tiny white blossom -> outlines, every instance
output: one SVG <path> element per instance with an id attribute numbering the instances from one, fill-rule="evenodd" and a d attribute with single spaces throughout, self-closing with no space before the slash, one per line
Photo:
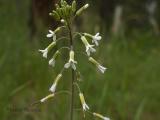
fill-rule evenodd
<path id="1" fill-rule="evenodd" d="M 77 61 L 74 60 L 74 51 L 72 49 L 70 52 L 70 58 L 68 62 L 69 63 L 67 63 L 63 66 L 66 68 L 72 67 L 75 71 L 76 69 L 76 65 L 74 64 L 77 64 Z"/>
<path id="2" fill-rule="evenodd" d="M 57 57 L 60 53 L 60 51 L 58 49 L 53 56 L 49 61 L 49 65 L 53 67 L 55 66 L 56 59 Z"/>
<path id="3" fill-rule="evenodd" d="M 48 50 L 47 48 L 43 50 L 39 50 L 43 55 L 44 58 L 47 58 Z"/>
<path id="4" fill-rule="evenodd" d="M 98 113 L 93 113 L 93 115 L 100 118 L 104 120 L 110 120 L 110 118 L 106 117 L 105 117 L 102 115 Z"/>
<path id="5" fill-rule="evenodd" d="M 54 82 L 50 88 L 49 91 L 52 91 L 50 92 L 55 93 L 57 85 L 62 76 L 62 74 L 59 74 L 56 78 Z"/>
<path id="6" fill-rule="evenodd" d="M 103 73 L 105 72 L 107 68 L 103 67 L 105 66 L 99 65 L 97 66 L 99 70 Z"/>
<path id="7" fill-rule="evenodd" d="M 56 89 L 57 83 L 55 83 L 50 87 L 49 91 L 51 91 L 51 92 L 55 93 Z"/>
<path id="8" fill-rule="evenodd" d="M 47 55 L 50 50 L 56 45 L 56 42 L 51 42 L 53 43 L 49 44 L 49 46 L 43 50 L 40 50 L 38 51 L 42 53 L 44 58 L 47 58 Z"/>
<path id="9" fill-rule="evenodd" d="M 53 58 L 49 60 L 49 66 L 50 64 L 53 68 L 55 65 L 55 59 Z"/>
<path id="10" fill-rule="evenodd" d="M 89 106 L 87 105 L 85 101 L 84 96 L 82 93 L 79 93 L 80 100 L 82 105 L 83 111 L 85 111 L 89 110 Z"/>
<path id="11" fill-rule="evenodd" d="M 94 45 L 90 45 L 87 40 L 83 35 L 81 38 L 81 39 L 84 44 L 86 48 L 86 52 L 89 57 L 91 52 L 93 52 L 91 53 L 96 52 L 96 49 L 92 48 L 94 47 Z"/>
<path id="12" fill-rule="evenodd" d="M 102 38 L 99 34 L 98 32 L 96 35 L 92 36 L 92 43 L 96 43 L 95 44 L 97 47 L 99 45 L 98 40 L 99 42 Z"/>
<path id="13" fill-rule="evenodd" d="M 65 23 L 65 20 L 63 19 L 60 20 L 62 21 L 60 22 Z"/>
<path id="14" fill-rule="evenodd" d="M 96 65 L 98 69 L 101 73 L 104 73 L 105 72 L 107 68 L 106 68 L 96 61 L 94 58 L 90 57 L 89 56 L 89 61 Z"/>
<path id="15" fill-rule="evenodd" d="M 55 40 L 56 42 L 56 35 L 54 31 L 50 30 L 49 29 L 49 33 L 47 35 L 48 38 L 51 38 L 52 36 L 54 42 Z"/>

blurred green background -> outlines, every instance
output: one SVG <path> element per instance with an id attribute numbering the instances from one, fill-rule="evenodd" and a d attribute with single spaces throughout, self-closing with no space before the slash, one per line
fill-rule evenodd
<path id="1" fill-rule="evenodd" d="M 113 120 L 160 120 L 160 91 L 159 93 L 160 87 L 160 40 L 159 27 L 160 21 L 159 6 L 159 1 L 131 0 L 120 1 L 106 0 L 89 0 L 90 5 L 91 7 L 75 22 L 75 28 L 79 31 L 83 31 L 95 34 L 96 32 L 100 31 L 103 38 L 98 49 L 96 54 L 94 56 L 99 62 L 108 67 L 107 71 L 103 76 L 98 72 L 95 67 L 90 64 L 85 56 L 78 54 L 75 59 L 80 62 L 78 66 L 82 74 L 83 82 L 79 83 L 81 88 L 85 95 L 87 102 L 92 109 L 109 117 Z M 38 51 L 38 49 L 42 49 L 50 42 L 46 37 L 49 28 L 54 29 L 57 24 L 56 22 L 48 17 L 48 12 L 53 5 L 54 0 L 49 2 L 46 0 L 11 0 L 0 0 L 0 68 L 0 120 L 7 120 L 11 119 L 16 120 L 68 120 L 69 106 L 69 96 L 65 94 L 58 95 L 54 99 L 50 100 L 44 104 L 33 106 L 30 105 L 48 94 L 48 90 L 54 79 L 61 69 L 63 65 L 67 60 L 67 55 L 62 56 L 62 58 L 59 58 L 55 68 L 48 66 L 48 61 L 42 58 L 42 56 Z M 68 90 L 70 82 L 70 71 L 65 71 L 62 79 L 58 87 L 58 91 L 63 90 Z M 75 120 L 84 120 L 82 112 L 79 111 L 80 103 L 77 94 L 75 97 L 76 101 Z M 98 120 L 89 115 L 84 119 L 89 120 Z M 77 49 L 83 44 L 77 39 Z M 80 6 L 84 1 L 78 1 Z M 28 110 L 27 108 L 32 108 Z"/>

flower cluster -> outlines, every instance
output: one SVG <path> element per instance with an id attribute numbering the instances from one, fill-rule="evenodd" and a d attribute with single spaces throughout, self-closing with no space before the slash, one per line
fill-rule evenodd
<path id="1" fill-rule="evenodd" d="M 49 30 L 49 32 L 46 36 L 47 38 L 51 38 L 53 40 L 52 41 L 45 49 L 41 50 L 38 50 L 42 53 L 43 57 L 47 59 L 48 58 L 48 54 L 54 51 L 56 51 L 55 52 L 48 62 L 50 66 L 55 67 L 57 57 L 61 54 L 62 51 L 61 50 L 66 48 L 68 50 L 69 57 L 64 65 L 61 72 L 58 74 L 53 83 L 49 89 L 50 94 L 47 96 L 41 99 L 40 102 L 43 103 L 47 101 L 48 99 L 53 98 L 56 94 L 56 89 L 59 82 L 63 75 L 63 71 L 69 69 L 70 67 L 73 71 L 73 74 L 77 72 L 80 73 L 78 70 L 77 66 L 78 62 L 75 59 L 76 52 L 74 48 L 76 47 L 73 44 L 73 37 L 72 37 L 74 32 L 72 32 L 71 27 L 71 23 L 74 19 L 74 18 L 78 16 L 85 10 L 89 7 L 89 4 L 87 4 L 83 6 L 79 9 L 77 11 L 76 5 L 76 1 L 74 0 L 70 6 L 66 1 L 62 0 L 61 0 L 59 4 L 56 4 L 56 10 L 54 10 L 49 14 L 52 16 L 58 21 L 62 23 L 61 24 L 57 29 L 53 30 Z M 80 38 L 86 49 L 85 48 L 86 55 L 88 58 L 89 62 L 93 63 L 98 69 L 101 73 L 104 73 L 106 70 L 106 68 L 104 67 L 92 57 L 91 56 L 92 54 L 96 52 L 96 48 L 99 44 L 99 43 L 102 38 L 99 33 L 97 33 L 94 35 L 87 33 L 80 33 L 76 34 L 78 32 L 75 32 L 75 36 L 76 35 L 80 35 Z M 86 113 L 84 112 L 92 113 L 93 116 L 100 118 L 104 120 L 109 120 L 109 118 L 103 116 L 97 113 L 93 112 L 90 111 L 90 109 L 85 100 L 83 93 L 82 93 L 78 84 L 75 80 L 72 84 L 74 85 L 75 83 L 79 90 L 79 97 L 82 107 L 83 112 Z M 64 46 L 58 49 L 55 47 L 58 43 L 58 42 L 61 38 L 60 36 L 60 39 L 57 35 L 58 32 L 62 30 L 67 30 L 62 28 L 67 28 L 69 35 L 70 45 Z M 69 39 L 65 39 L 63 40 L 67 40 Z M 92 44 L 89 43 L 92 42 Z M 67 37 L 62 37 L 65 38 Z"/>

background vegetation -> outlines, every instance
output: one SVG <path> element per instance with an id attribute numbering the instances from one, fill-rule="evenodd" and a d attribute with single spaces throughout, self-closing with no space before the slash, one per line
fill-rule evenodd
<path id="1" fill-rule="evenodd" d="M 122 25 L 119 29 L 118 35 L 113 35 L 113 31 L 111 30 L 113 21 L 114 9 L 112 9 L 105 14 L 106 9 L 102 7 L 104 1 L 88 1 L 91 3 L 91 8 L 77 21 L 76 25 L 81 27 L 79 28 L 88 32 L 94 33 L 100 30 L 103 36 L 103 39 L 95 57 L 99 59 L 104 65 L 108 67 L 108 71 L 103 75 L 99 74 L 91 64 L 87 63 L 87 59 L 83 56 L 79 57 L 79 67 L 82 72 L 83 82 L 80 83 L 82 89 L 86 96 L 87 101 L 94 110 L 112 118 L 112 120 L 159 120 L 160 118 L 159 110 L 160 106 L 160 96 L 159 92 L 160 84 L 159 77 L 160 79 L 160 42 L 159 35 L 154 30 L 148 20 L 147 14 L 143 8 L 145 7 L 145 1 L 141 2 L 142 7 L 139 6 L 140 2 L 133 2 L 130 0 L 126 0 L 126 2 L 118 2 L 123 6 L 124 4 L 124 12 L 122 21 Z M 69 107 L 68 104 L 69 97 L 66 95 L 59 95 L 45 104 L 35 106 L 31 106 L 32 103 L 48 94 L 48 88 L 52 82 L 56 74 L 58 73 L 64 62 L 63 59 L 59 59 L 60 61 L 56 67 L 56 69 L 49 67 L 47 61 L 41 57 L 41 55 L 38 51 L 38 49 L 43 47 L 49 42 L 45 37 L 48 29 L 42 21 L 40 17 L 36 19 L 37 29 L 35 36 L 31 36 L 31 27 L 29 26 L 30 12 L 30 1 L 28 0 L 23 1 L 19 0 L 14 0 L 10 1 L 2 0 L 0 2 L 0 83 L 0 120 L 7 120 L 11 119 L 18 120 L 63 120 L 68 118 Z M 60 90 L 67 90 L 68 89 L 70 74 L 69 72 L 65 72 L 63 79 L 58 88 Z M 77 100 L 75 114 L 75 120 L 82 120 L 82 114 L 79 110 L 78 112 L 79 100 L 77 95 Z M 127 20 L 128 16 L 136 15 L 142 13 L 135 19 Z M 158 22 L 159 17 L 157 13 L 160 5 L 157 3 L 156 18 Z M 87 115 L 86 120 L 93 120 L 92 116 Z M 115 2 L 113 8 L 117 7 Z M 78 45 L 82 43 L 77 41 Z M 49 25 L 51 29 L 53 25 Z M 133 7 L 129 8 L 130 4 Z M 142 8 L 145 12 L 141 11 Z M 135 11 L 134 13 L 129 11 Z M 31 108 L 28 111 L 27 108 Z"/>

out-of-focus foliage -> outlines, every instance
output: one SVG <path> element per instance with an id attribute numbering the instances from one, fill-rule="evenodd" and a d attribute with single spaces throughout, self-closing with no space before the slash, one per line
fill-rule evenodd
<path id="1" fill-rule="evenodd" d="M 89 100 L 90 107 L 97 110 L 105 115 L 109 116 L 114 120 L 159 120 L 160 118 L 159 110 L 160 106 L 160 97 L 159 93 L 160 83 L 159 79 L 160 75 L 159 73 L 160 69 L 160 39 L 152 32 L 152 28 L 148 28 L 144 30 L 136 28 L 131 30 L 133 32 L 129 32 L 123 27 L 121 35 L 116 37 L 112 35 L 104 29 L 106 26 L 102 25 L 103 29 L 96 24 L 97 20 L 101 24 L 101 18 L 99 17 L 98 6 L 92 6 L 89 12 L 85 13 L 82 18 L 81 29 L 90 30 L 93 32 L 100 30 L 103 32 L 104 38 L 98 51 L 99 58 L 104 58 L 99 61 L 106 64 L 103 65 L 108 66 L 108 70 L 104 76 L 100 75 L 97 71 L 94 71 L 92 64 L 86 64 L 86 59 L 81 56 L 80 64 L 84 66 L 79 66 L 84 76 L 82 76 L 84 81 L 80 84 L 83 89 L 85 94 L 87 94 L 86 99 Z M 60 95 L 45 104 L 36 106 L 39 112 L 24 109 L 32 106 L 28 106 L 48 93 L 48 86 L 52 83 L 55 76 L 59 71 L 63 64 L 61 64 L 63 59 L 60 59 L 59 65 L 57 69 L 50 68 L 46 60 L 41 59 L 41 54 L 38 53 L 38 48 L 42 48 L 39 41 L 46 43 L 50 42 L 45 38 L 45 33 L 40 33 L 35 37 L 35 41 L 30 42 L 29 32 L 30 30 L 28 26 L 29 10 L 29 1 L 14 0 L 12 1 L 0 0 L 0 29 L 1 27 L 0 36 L 0 74 L 0 119 L 3 120 L 11 119 L 20 120 L 39 120 L 48 119 L 63 120 L 68 117 L 69 107 L 66 103 L 70 101 L 68 96 Z M 70 73 L 68 72 L 63 75 L 68 77 L 63 78 L 63 84 L 60 83 L 58 88 L 59 90 L 64 89 L 66 90 L 70 80 Z M 82 120 L 82 113 L 75 109 L 75 120 Z M 132 4 L 133 1 L 126 0 L 127 4 Z M 78 95 L 76 106 L 79 106 Z M 88 18 L 93 18 L 93 21 L 88 21 Z M 144 26 L 148 26 L 149 23 L 145 23 Z M 140 4 L 135 2 L 135 6 Z M 88 120 L 93 120 L 91 116 Z M 47 33 L 46 28 L 43 30 Z M 128 15 L 132 15 L 131 13 L 127 13 Z M 81 45 L 81 42 L 76 43 Z M 11 110 L 11 107 L 16 108 Z"/>

